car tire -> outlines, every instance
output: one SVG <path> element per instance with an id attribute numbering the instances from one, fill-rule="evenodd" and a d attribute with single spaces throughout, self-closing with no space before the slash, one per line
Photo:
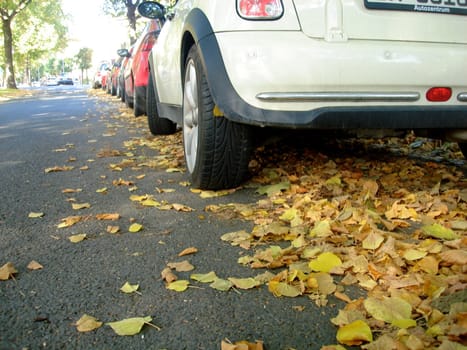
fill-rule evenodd
<path id="1" fill-rule="evenodd" d="M 116 87 L 112 82 L 111 85 L 110 92 L 111 96 L 115 96 L 117 95 L 117 91 Z"/>
<path id="2" fill-rule="evenodd" d="M 125 87 L 123 83 L 121 86 L 120 84 L 120 98 L 121 102 L 125 102 Z"/>
<path id="3" fill-rule="evenodd" d="M 191 176 L 192 184 L 195 188 L 214 190 L 237 187 L 248 177 L 248 166 L 253 146 L 252 127 L 230 121 L 219 113 L 215 113 L 216 107 L 214 103 L 199 54 L 196 46 L 192 46 L 186 60 L 183 84 L 183 142 L 187 169 Z"/>
<path id="4" fill-rule="evenodd" d="M 461 142 L 459 142 L 458 145 L 465 158 L 467 159 L 467 143 Z"/>
<path id="5" fill-rule="evenodd" d="M 133 108 L 133 102 L 132 102 L 125 89 L 124 94 L 124 101 L 127 108 Z"/>
<path id="6" fill-rule="evenodd" d="M 137 117 L 138 117 L 144 114 L 145 110 L 144 112 L 143 106 L 140 105 L 141 98 L 140 97 L 137 89 L 134 86 L 133 93 L 133 108 L 134 116 Z"/>
<path id="7" fill-rule="evenodd" d="M 176 129 L 176 124 L 170 120 L 165 118 L 160 118 L 158 114 L 157 105 L 158 101 L 156 96 L 153 78 L 151 74 L 149 74 L 148 81 L 146 96 L 147 97 L 146 112 L 148 120 L 148 125 L 150 132 L 154 135 L 166 135 L 175 133 Z"/>

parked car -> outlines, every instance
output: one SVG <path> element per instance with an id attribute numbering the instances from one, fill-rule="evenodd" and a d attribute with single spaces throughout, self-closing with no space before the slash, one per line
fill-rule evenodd
<path id="1" fill-rule="evenodd" d="M 150 57 L 150 68 L 155 94 L 155 113 L 161 125 L 161 133 L 175 130 L 166 126 L 177 123 L 183 126 L 184 151 L 188 169 L 195 187 L 213 189 L 237 186 L 245 179 L 255 136 L 253 126 L 344 132 L 357 135 L 399 135 L 400 130 L 412 130 L 421 135 L 458 141 L 465 156 L 467 152 L 467 75 L 465 71 L 467 56 L 467 6 L 460 2 L 441 2 L 429 0 L 420 4 L 407 0 L 394 1 L 378 0 L 332 0 L 317 2 L 290 0 L 245 0 L 205 1 L 179 0 L 170 11 L 159 3 L 144 1 L 138 6 L 139 14 L 149 18 L 167 19 Z"/>
<path id="2" fill-rule="evenodd" d="M 42 85 L 47 86 L 57 86 L 58 84 L 57 78 L 54 76 L 50 76 L 43 80 Z"/>
<path id="3" fill-rule="evenodd" d="M 58 85 L 74 85 L 73 80 L 72 78 L 68 77 L 63 77 L 63 76 L 59 78 L 57 82 Z"/>
<path id="4" fill-rule="evenodd" d="M 99 64 L 97 69 L 94 75 L 93 83 L 93 87 L 94 89 L 101 88 L 105 85 L 106 81 L 105 81 L 107 74 L 108 70 L 109 70 L 111 65 L 109 61 L 101 61 Z"/>
<path id="5" fill-rule="evenodd" d="M 129 52 L 123 51 L 124 49 L 117 50 L 117 54 L 122 57 L 122 61 L 120 69 L 117 78 L 118 83 L 117 86 L 117 97 L 121 99 L 122 102 L 125 102 L 125 83 L 124 74 L 125 70 L 129 63 L 129 58 L 130 58 L 134 48 L 134 46 L 133 46 L 127 51 Z"/>
<path id="6" fill-rule="evenodd" d="M 136 116 L 143 115 L 146 111 L 146 92 L 148 81 L 149 68 L 148 67 L 148 57 L 151 50 L 157 40 L 161 27 L 159 19 L 154 19 L 148 22 L 140 36 L 134 45 L 134 48 L 132 53 L 124 49 L 117 51 L 121 57 L 128 57 L 129 61 L 124 70 L 125 103 L 128 107 L 133 108 L 134 114 Z"/>
<path id="7" fill-rule="evenodd" d="M 107 92 L 113 96 L 116 96 L 117 94 L 118 76 L 123 59 L 123 57 L 119 57 L 118 59 L 113 62 L 112 68 L 109 74 L 109 81 L 107 84 Z"/>

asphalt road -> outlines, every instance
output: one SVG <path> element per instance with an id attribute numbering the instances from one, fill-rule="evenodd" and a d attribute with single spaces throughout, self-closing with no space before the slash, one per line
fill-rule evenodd
<path id="1" fill-rule="evenodd" d="M 34 97 L 0 103 L 0 266 L 11 261 L 18 271 L 14 279 L 0 282 L 0 349 L 219 349 L 222 339 L 255 341 L 263 339 L 266 349 L 318 349 L 323 345 L 336 343 L 335 335 L 336 329 L 328 320 L 337 314 L 339 301 L 331 297 L 328 306 L 319 308 L 307 298 L 275 298 L 264 286 L 251 290 L 222 292 L 199 284 L 182 292 L 169 291 L 161 279 L 161 272 L 169 262 L 188 260 L 196 268 L 192 272 L 178 273 L 179 278 L 188 279 L 190 274 L 214 271 L 221 277 L 251 277 L 258 273 L 237 264 L 240 249 L 220 240 L 222 234 L 242 229 L 251 229 L 252 223 L 234 219 L 221 219 L 203 210 L 209 204 L 236 202 L 254 203 L 258 198 L 253 189 L 244 189 L 229 196 L 203 200 L 182 183 L 188 179 L 184 172 L 169 173 L 164 169 L 124 167 L 119 172 L 111 166 L 125 159 L 148 159 L 159 154 L 155 150 L 139 147 L 129 150 L 127 141 L 150 137 L 143 119 L 136 122 L 128 116 L 122 116 L 122 104 L 112 99 L 98 98 L 77 87 L 47 88 Z M 119 336 L 107 325 L 88 333 L 79 333 L 74 324 L 84 314 L 92 315 L 104 323 L 135 317 L 151 316 L 160 331 L 147 326 L 136 336 Z M 195 209 L 189 212 L 144 207 L 128 199 L 133 194 L 150 194 L 169 203 L 179 203 Z M 62 219 L 74 215 L 88 217 L 72 227 L 57 228 Z M 139 285 L 139 294 L 125 294 L 119 290 L 125 282 Z M 120 219 L 114 222 L 96 220 L 95 215 L 103 213 L 119 213 Z M 71 243 L 67 237 L 84 232 L 88 238 L 79 243 Z M 198 253 L 183 257 L 177 254 L 187 247 L 198 247 Z M 133 221 L 144 225 L 144 230 L 129 234 L 128 229 Z M 39 270 L 30 270 L 26 267 L 34 259 L 44 267 Z M 69 171 L 45 172 L 49 167 L 74 167 Z M 119 225 L 119 234 L 106 233 L 107 225 Z M 89 203 L 90 207 L 79 210 L 72 209 L 72 203 Z M 44 213 L 42 218 L 28 218 L 30 212 Z M 63 193 L 63 189 L 82 189 L 75 193 Z M 113 151 L 119 151 L 118 156 L 108 157 Z M 106 187 L 105 193 L 95 192 Z M 128 187 L 123 181 L 133 182 Z M 176 191 L 160 191 L 169 188 Z"/>

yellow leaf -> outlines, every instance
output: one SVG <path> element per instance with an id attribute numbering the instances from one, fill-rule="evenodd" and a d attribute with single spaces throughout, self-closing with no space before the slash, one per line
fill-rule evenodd
<path id="1" fill-rule="evenodd" d="M 321 254 L 317 257 L 317 258 L 309 263 L 309 267 L 314 271 L 321 272 L 329 272 L 335 267 L 342 265 L 342 262 L 340 258 L 334 254 L 330 252 L 325 252 Z"/>
<path id="2" fill-rule="evenodd" d="M 228 278 L 228 279 L 236 288 L 241 289 L 251 289 L 256 287 L 260 285 L 260 282 L 253 278 Z"/>
<path id="3" fill-rule="evenodd" d="M 0 268 L 0 280 L 7 280 L 13 277 L 13 275 L 17 273 L 18 272 L 15 268 L 13 264 L 10 262 L 8 262 L 1 267 Z"/>
<path id="4" fill-rule="evenodd" d="M 186 290 L 187 289 L 189 285 L 189 281 L 185 280 L 179 280 L 172 282 L 167 285 L 167 289 L 173 290 L 178 292 L 182 292 Z"/>
<path id="5" fill-rule="evenodd" d="M 347 325 L 343 326 L 338 329 L 336 337 L 339 342 L 345 345 L 351 346 L 358 345 L 362 344 L 364 342 L 369 342 L 373 341 L 372 333 L 370 327 L 363 320 L 357 320 Z"/>
<path id="6" fill-rule="evenodd" d="M 119 232 L 120 230 L 119 226 L 114 226 L 110 225 L 108 226 L 107 226 L 106 230 L 108 233 L 115 234 Z"/>
<path id="7" fill-rule="evenodd" d="M 111 322 L 107 323 L 115 332 L 117 334 L 123 336 L 129 336 L 134 335 L 139 333 L 144 325 L 145 324 L 151 322 L 152 318 L 149 316 L 145 317 L 130 318 L 115 322 Z"/>
<path id="8" fill-rule="evenodd" d="M 281 219 L 281 220 L 289 222 L 293 220 L 297 217 L 298 213 L 297 209 L 293 208 L 289 208 L 278 218 Z"/>
<path id="9" fill-rule="evenodd" d="M 70 166 L 65 166 L 59 167 L 61 166 L 54 166 L 56 167 L 47 168 L 45 169 L 45 173 L 57 172 L 66 171 L 72 170 L 74 167 Z"/>
<path id="10" fill-rule="evenodd" d="M 329 185 L 333 186 L 331 185 L 341 186 L 342 182 L 341 183 L 340 175 L 336 175 L 326 180 L 325 184 L 329 186 Z"/>
<path id="11" fill-rule="evenodd" d="M 143 228 L 143 226 L 142 225 L 137 223 L 133 223 L 129 228 L 129 232 L 134 233 L 141 231 Z"/>
<path id="12" fill-rule="evenodd" d="M 315 223 L 314 227 L 310 231 L 310 236 L 315 237 L 326 237 L 331 235 L 332 234 L 331 225 L 329 220 L 322 220 L 324 221 L 319 221 Z"/>
<path id="13" fill-rule="evenodd" d="M 206 274 L 193 274 L 189 277 L 192 279 L 202 283 L 211 283 L 217 280 L 218 278 L 215 273 L 216 272 L 212 271 Z"/>
<path id="14" fill-rule="evenodd" d="M 73 243 L 78 243 L 84 240 L 87 236 L 86 234 L 77 234 L 69 237 L 67 238 Z"/>
<path id="15" fill-rule="evenodd" d="M 227 280 L 218 278 L 210 284 L 210 287 L 217 290 L 222 291 L 227 291 L 232 287 L 233 283 Z"/>
<path id="16" fill-rule="evenodd" d="M 296 297 L 302 294 L 300 288 L 290 285 L 284 282 L 280 282 L 275 280 L 270 280 L 268 286 L 269 291 L 273 293 L 276 297 L 284 296 L 289 297 Z"/>
<path id="17" fill-rule="evenodd" d="M 97 319 L 93 317 L 86 314 L 84 314 L 75 324 L 76 327 L 79 332 L 89 332 L 94 330 L 102 326 L 103 323 L 98 321 Z"/>
<path id="18" fill-rule="evenodd" d="M 383 299 L 379 299 L 374 297 L 369 297 L 364 301 L 364 305 L 367 312 L 377 320 L 386 322 L 391 324 L 395 321 L 407 319 L 410 319 L 412 307 L 408 302 L 401 298 L 397 297 L 384 297 Z"/>
<path id="19" fill-rule="evenodd" d="M 73 203 L 72 205 L 72 209 L 77 210 L 89 208 L 92 206 L 88 203 Z"/>
<path id="20" fill-rule="evenodd" d="M 378 249 L 383 242 L 384 241 L 384 237 L 378 233 L 376 232 L 371 232 L 362 242 L 362 247 L 365 249 L 369 250 L 373 250 Z"/>
<path id="21" fill-rule="evenodd" d="M 40 218 L 44 216 L 44 213 L 40 212 L 30 212 L 28 216 L 30 218 Z"/>
<path id="22" fill-rule="evenodd" d="M 119 289 L 123 292 L 129 294 L 136 293 L 139 288 L 139 284 L 132 285 L 128 282 L 127 282 Z"/>
<path id="23" fill-rule="evenodd" d="M 415 327 L 417 324 L 415 320 L 411 319 L 398 319 L 391 322 L 392 327 L 393 326 L 395 326 L 402 329 L 406 329 L 408 328 Z"/>
<path id="24" fill-rule="evenodd" d="M 43 268 L 43 266 L 41 264 L 34 260 L 32 260 L 27 266 L 28 269 L 31 270 L 39 270 Z"/>
<path id="25" fill-rule="evenodd" d="M 70 216 L 61 220 L 62 222 L 56 227 L 61 228 L 66 228 L 74 225 L 75 224 L 79 222 L 84 218 L 80 216 Z"/>
<path id="26" fill-rule="evenodd" d="M 417 249 L 409 249 L 404 252 L 403 256 L 406 260 L 411 261 L 419 260 L 427 255 L 427 252 L 421 251 Z"/>
<path id="27" fill-rule="evenodd" d="M 97 189 L 96 192 L 97 193 L 106 193 L 108 189 L 106 188 L 108 187 L 104 187 L 104 188 Z"/>
<path id="28" fill-rule="evenodd" d="M 101 214 L 97 214 L 96 217 L 97 220 L 107 220 L 114 221 L 119 219 L 120 217 L 121 216 L 117 213 L 105 213 Z"/>
<path id="29" fill-rule="evenodd" d="M 439 224 L 431 224 L 433 225 L 422 226 L 422 231 L 425 235 L 437 238 L 439 239 L 450 240 L 458 239 L 459 237 L 455 232 Z"/>
<path id="30" fill-rule="evenodd" d="M 149 207 L 156 207 L 161 205 L 161 203 L 157 201 L 153 200 L 155 199 L 147 198 L 149 199 L 142 200 L 140 203 L 141 205 Z"/>
<path id="31" fill-rule="evenodd" d="M 166 169 L 166 172 L 171 173 L 180 172 L 178 173 L 183 173 L 184 171 L 184 169 L 178 168 L 170 168 Z"/>
<path id="32" fill-rule="evenodd" d="M 280 192 L 284 191 L 289 190 L 290 186 L 290 182 L 282 182 L 275 184 L 271 185 L 263 186 L 257 189 L 256 192 L 260 194 L 260 195 L 267 194 L 267 196 L 271 196 Z"/>

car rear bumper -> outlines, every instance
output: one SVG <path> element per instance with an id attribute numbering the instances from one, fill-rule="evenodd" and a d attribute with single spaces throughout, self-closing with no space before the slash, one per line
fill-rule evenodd
<path id="1" fill-rule="evenodd" d="M 360 128 L 420 129 L 429 128 L 467 128 L 467 77 L 461 69 L 467 60 L 467 45 L 364 41 L 352 41 L 333 43 L 309 38 L 300 32 L 255 32 L 248 41 L 244 33 L 234 32 L 210 35 L 199 41 L 209 83 L 214 100 L 227 118 L 238 122 L 257 125 L 298 128 L 337 129 Z M 452 97 L 446 102 L 435 103 L 427 101 L 425 97 L 426 91 L 433 86 L 448 86 L 452 88 Z M 278 47 L 278 42 L 288 42 L 287 50 Z"/>

